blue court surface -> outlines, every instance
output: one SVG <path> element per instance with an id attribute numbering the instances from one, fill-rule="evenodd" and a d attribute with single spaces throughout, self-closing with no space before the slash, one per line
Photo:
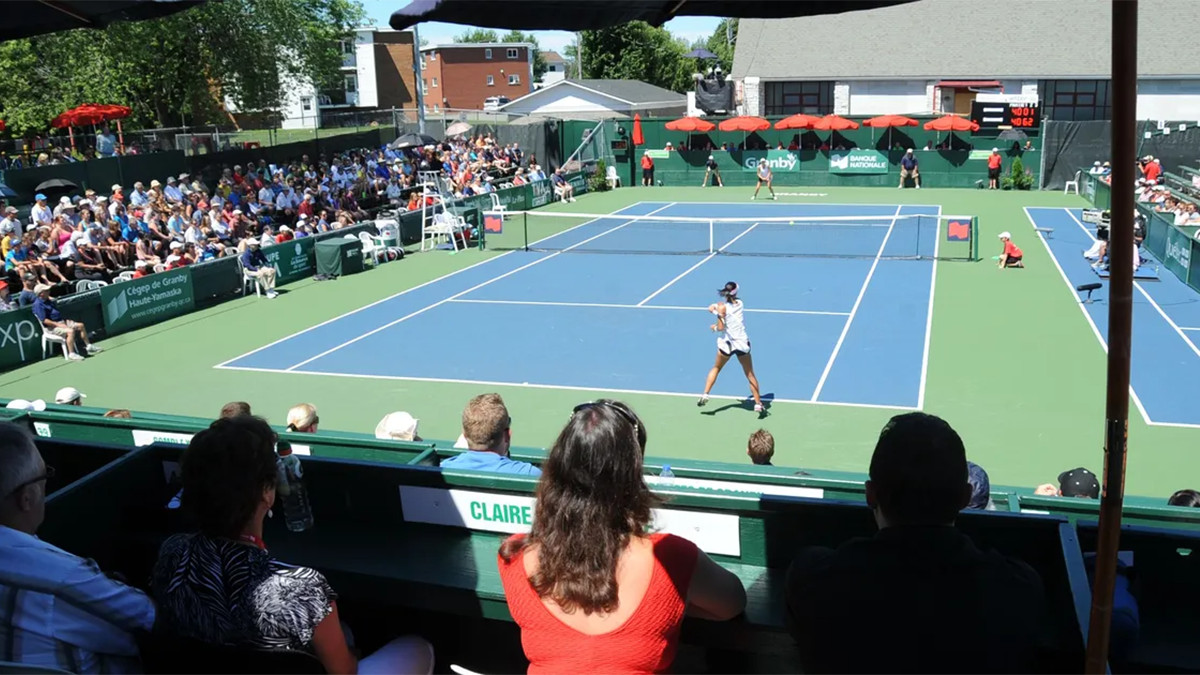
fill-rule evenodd
<path id="1" fill-rule="evenodd" d="M 1165 268 L 1143 247 L 1144 267 L 1158 268 L 1158 280 L 1134 280 L 1131 385 L 1134 402 L 1148 425 L 1200 427 L 1200 347 L 1200 296 Z M 1095 226 L 1082 222 L 1080 209 L 1030 207 L 1025 210 L 1033 227 L 1054 229 L 1049 237 L 1036 233 L 1051 254 L 1070 293 L 1080 301 L 1085 294 L 1074 291 L 1077 285 L 1100 282 L 1105 285 L 1093 293 L 1094 303 L 1080 306 L 1102 346 L 1107 350 L 1108 312 L 1108 280 L 1099 278 L 1091 269 L 1090 262 L 1081 255 L 1094 243 Z"/>
<path id="2" fill-rule="evenodd" d="M 923 404 L 938 236 L 937 218 L 897 218 L 912 215 L 938 215 L 938 206 L 914 206 L 753 203 L 641 203 L 584 223 L 537 243 L 548 250 L 509 252 L 337 317 L 216 366 L 222 368 L 323 375 L 697 396 L 716 353 L 716 336 L 709 329 L 715 318 L 705 310 L 726 280 L 740 283 L 756 373 L 766 400 L 911 409 Z M 714 248 L 738 255 L 708 254 L 709 227 L 630 221 L 636 215 L 743 219 L 713 226 Z M 737 361 L 731 361 L 719 377 L 713 396 L 742 399 L 749 391 Z M 818 218 L 831 216 L 867 219 L 860 223 L 756 223 L 756 217 Z M 405 344 L 437 347 L 419 350 L 421 359 L 380 358 Z M 808 253 L 806 257 L 783 257 L 779 254 Z"/>

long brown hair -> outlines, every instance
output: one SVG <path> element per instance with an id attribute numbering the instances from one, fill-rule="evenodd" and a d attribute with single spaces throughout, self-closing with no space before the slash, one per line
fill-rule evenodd
<path id="1" fill-rule="evenodd" d="M 538 546 L 538 571 L 528 579 L 540 598 L 550 597 L 565 613 L 580 610 L 587 614 L 612 612 L 618 607 L 617 564 L 632 537 L 645 534 L 651 519 L 651 510 L 662 501 L 650 492 L 642 476 L 646 429 L 634 412 L 623 403 L 606 399 L 579 405 L 549 452 L 537 490 L 537 504 L 531 533 L 527 537 L 507 540 L 501 547 L 500 556 L 508 563 L 526 546 Z"/>

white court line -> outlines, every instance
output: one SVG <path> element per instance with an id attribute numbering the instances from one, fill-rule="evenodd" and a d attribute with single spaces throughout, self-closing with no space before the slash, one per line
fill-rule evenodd
<path id="1" fill-rule="evenodd" d="M 1074 302 L 1083 314 L 1093 332 L 1107 355 L 1108 349 L 1108 343 L 1082 302 L 1075 288 L 1058 261 L 1043 233 L 1037 230 L 1038 226 L 1031 214 L 1028 207 L 1023 207 L 1026 216 L 1035 232 L 1035 234 L 1044 246 L 1051 260 L 1058 271 L 1064 283 Z M 1150 419 L 1131 383 L 1130 388 L 1130 396 L 1145 423 L 1154 424 Z"/>
<path id="2" fill-rule="evenodd" d="M 368 337 L 441 305 L 533 266 L 554 258 L 564 253 L 622 228 L 637 221 L 631 217 L 626 222 L 546 256 L 494 277 L 453 295 L 410 313 L 400 318 L 362 334 L 291 366 L 285 370 L 291 371 Z M 672 204 L 668 204 L 644 215 L 651 215 L 656 212 L 667 208 Z"/>
<path id="3" fill-rule="evenodd" d="M 736 237 L 731 240 L 715 252 L 711 253 L 703 259 L 687 269 L 638 303 L 638 306 L 643 306 L 652 299 L 660 294 L 672 285 L 711 259 L 757 227 L 758 223 L 754 223 Z"/>
<path id="4" fill-rule="evenodd" d="M 935 222 L 935 247 L 931 275 L 930 288 L 928 296 L 928 308 L 925 332 L 919 387 L 917 409 L 924 410 L 924 405 L 932 329 L 937 272 L 939 261 L 938 255 L 940 246 L 941 205 L 937 210 L 938 218 Z"/>
<path id="5" fill-rule="evenodd" d="M 499 300 L 459 298 L 448 301 L 454 303 L 548 306 L 627 309 L 662 310 L 708 311 L 706 307 L 688 306 L 636 305 L 609 303 L 593 303 L 571 302 Z M 842 312 L 807 310 L 793 310 L 750 308 L 743 310 L 748 313 L 763 313 L 809 315 L 849 316 L 849 312 Z"/>
<path id="6" fill-rule="evenodd" d="M 882 255 L 893 231 L 896 222 L 904 205 L 897 206 L 891 222 L 853 305 L 828 361 L 819 379 L 810 401 L 815 402 L 817 401 L 830 372 L 843 344 L 871 280 L 880 261 Z"/>
<path id="7" fill-rule="evenodd" d="M 219 369 L 293 375 L 306 375 L 332 377 L 459 384 L 466 384 L 484 386 L 505 386 L 540 389 L 623 394 L 671 396 L 695 400 L 695 392 L 680 392 L 560 385 L 536 384 L 500 381 L 380 375 L 374 374 L 356 374 L 336 372 L 305 371 L 233 366 L 219 366 Z M 909 407 L 859 403 L 848 403 L 828 401 L 814 401 L 799 399 L 776 399 L 767 399 L 773 403 L 818 405 L 841 407 L 909 411 L 915 410 Z M 729 396 L 711 395 L 710 399 L 744 402 L 747 396 Z"/>
<path id="8" fill-rule="evenodd" d="M 1179 327 L 1179 330 L 1190 331 L 1200 331 L 1200 327 Z"/>
<path id="9" fill-rule="evenodd" d="M 1183 331 L 1145 290 L 1140 283 L 1135 280 L 1133 286 L 1150 304 L 1184 341 L 1199 358 L 1200 356 L 1200 350 Z M 1083 230 L 1088 237 L 1095 241 L 1085 224 L 1078 218 L 1074 214 L 1069 208 L 1063 208 L 1068 214 Z"/>
<path id="10" fill-rule="evenodd" d="M 770 206 L 785 207 L 808 206 L 847 206 L 859 209 L 874 207 L 891 207 L 895 204 L 881 203 L 877 204 L 865 203 L 833 203 L 825 202 L 799 203 L 782 203 L 771 201 L 757 201 L 754 203 Z M 716 201 L 684 201 L 674 203 L 682 206 L 693 205 L 741 205 L 745 203 L 739 200 L 722 202 Z M 828 213 L 814 216 L 808 216 L 796 215 L 797 218 L 814 217 L 887 217 L 886 213 L 869 215 L 858 212 L 839 216 L 832 216 Z M 904 204 L 905 207 L 936 209 L 941 209 L 941 205 L 929 204 L 924 205 L 912 204 Z M 660 204 L 664 202 L 648 201 L 639 201 L 634 206 L 641 204 Z"/>
<path id="11" fill-rule="evenodd" d="M 362 306 L 283 337 L 242 354 L 217 364 L 214 368 L 221 368 L 231 363 L 269 348 L 303 334 L 411 292 L 465 272 L 481 265 L 486 264 L 505 257 L 518 251 L 508 251 L 497 256 L 480 261 L 463 268 L 453 271 L 431 280 L 409 288 L 366 305 Z M 596 222 L 598 218 L 571 227 L 533 242 L 535 244 Z M 638 202 L 620 210 L 626 210 L 645 203 Z M 628 215 L 617 212 L 605 217 Z"/>

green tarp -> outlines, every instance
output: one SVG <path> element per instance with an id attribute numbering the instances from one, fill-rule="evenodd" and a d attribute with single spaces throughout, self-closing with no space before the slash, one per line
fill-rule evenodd
<path id="1" fill-rule="evenodd" d="M 318 273 L 329 276 L 341 276 L 361 272 L 364 266 L 362 248 L 362 242 L 357 239 L 334 238 L 324 241 L 317 242 L 315 247 L 316 255 L 316 268 Z"/>

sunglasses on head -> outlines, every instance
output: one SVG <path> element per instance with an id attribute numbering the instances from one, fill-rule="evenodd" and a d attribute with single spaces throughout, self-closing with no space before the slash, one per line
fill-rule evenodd
<path id="1" fill-rule="evenodd" d="M 636 435 L 639 429 L 639 421 L 635 415 L 631 412 L 622 407 L 606 401 L 592 401 L 579 404 L 572 410 L 572 416 L 582 411 L 600 407 L 609 409 L 614 411 L 631 424 Z"/>

